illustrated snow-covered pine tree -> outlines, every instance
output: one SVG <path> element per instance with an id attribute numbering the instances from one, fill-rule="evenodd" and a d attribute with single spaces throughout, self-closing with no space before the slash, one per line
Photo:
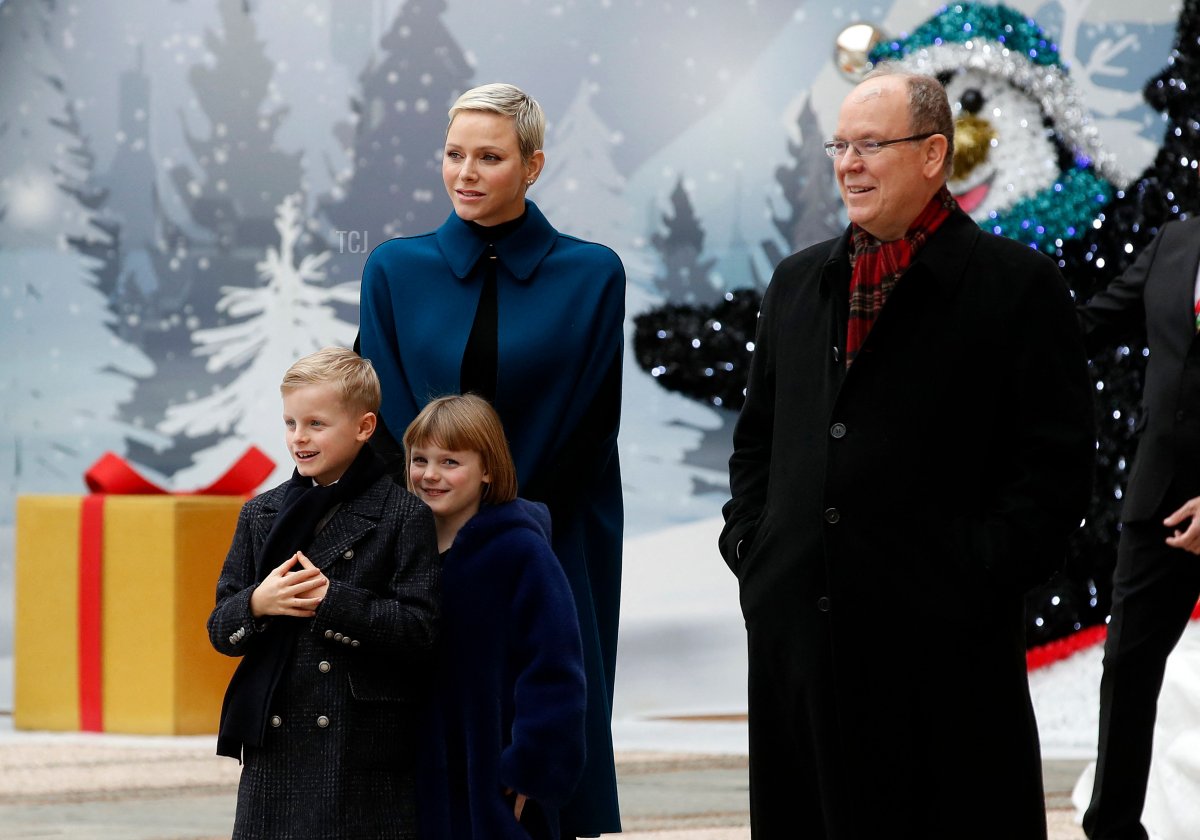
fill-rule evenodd
<path id="1" fill-rule="evenodd" d="M 147 324 L 142 337 L 159 363 L 155 378 L 140 383 L 132 409 L 148 426 L 160 426 L 167 408 L 195 398 L 194 382 L 228 385 L 235 371 L 206 371 L 203 358 L 192 352 L 193 333 L 226 325 L 229 317 L 218 306 L 222 283 L 248 288 L 262 283 L 256 264 L 276 241 L 275 207 L 302 187 L 301 154 L 281 150 L 275 137 L 288 109 L 278 104 L 273 84 L 274 66 L 258 33 L 251 6 L 239 0 L 221 0 L 216 6 L 220 24 L 204 33 L 208 56 L 187 72 L 197 111 L 181 113 L 192 160 L 175 164 L 168 173 L 182 206 L 182 215 L 174 219 L 161 212 L 172 202 L 155 200 L 155 239 L 139 266 L 153 285 L 145 290 L 152 324 Z M 143 464 L 169 476 L 192 463 L 196 452 L 212 444 L 213 440 L 182 437 L 164 450 L 146 451 L 133 446 L 130 453 Z"/>
<path id="2" fill-rule="evenodd" d="M 340 173 L 338 184 L 320 204 L 334 231 L 352 232 L 371 247 L 390 237 L 423 233 L 438 227 L 450 212 L 441 179 L 441 154 L 449 106 L 469 87 L 473 69 L 441 19 L 446 7 L 444 0 L 406 0 L 379 46 L 380 53 L 359 76 L 360 90 L 351 102 L 355 125 L 350 170 Z"/>
<path id="3" fill-rule="evenodd" d="M 68 233 L 65 237 L 67 244 L 86 258 L 90 264 L 96 288 L 116 314 L 116 293 L 120 271 L 120 248 L 121 226 L 119 220 L 107 209 L 108 192 L 97 184 L 95 176 L 95 157 L 88 139 L 84 134 L 73 103 L 67 100 L 63 118 L 53 119 L 51 123 L 71 139 L 62 151 L 66 165 L 54 167 L 60 189 L 77 200 L 86 213 L 87 227 L 83 233 Z M 120 336 L 120 322 L 111 324 L 114 331 Z M 53 79 L 53 85 L 61 91 L 62 83 Z"/>
<path id="4" fill-rule="evenodd" d="M 212 237 L 218 252 L 229 253 L 241 244 L 260 252 L 274 240 L 273 221 L 277 204 L 301 187 L 300 154 L 281 151 L 275 136 L 288 108 L 272 104 L 274 67 L 257 32 L 253 18 L 241 0 L 219 0 L 221 32 L 207 31 L 205 40 L 211 60 L 193 66 L 187 75 L 206 124 L 198 132 L 184 119 L 187 141 L 197 167 L 180 164 L 171 171 L 172 179 L 193 220 Z"/>
<path id="5" fill-rule="evenodd" d="M 671 211 L 662 216 L 662 223 L 666 230 L 652 233 L 651 244 L 661 259 L 662 267 L 655 277 L 655 284 L 666 300 L 675 303 L 713 303 L 721 293 L 715 286 L 711 275 L 716 259 L 702 259 L 705 236 L 681 177 L 670 195 Z"/>
<path id="6" fill-rule="evenodd" d="M 337 317 L 337 304 L 358 303 L 357 283 L 326 286 L 324 266 L 330 253 L 300 255 L 296 247 L 305 227 L 302 198 L 299 194 L 287 197 L 279 206 L 275 225 L 280 240 L 256 266 L 263 284 L 223 287 L 218 309 L 232 320 L 228 325 L 195 331 L 196 354 L 206 360 L 205 368 L 210 375 L 225 373 L 233 376 L 212 391 L 170 408 L 159 430 L 166 435 L 213 441 L 213 445 L 196 454 L 194 466 L 175 474 L 181 486 L 213 479 L 252 443 L 273 454 L 279 450 L 280 433 L 278 383 L 284 371 L 298 358 L 327 345 L 349 346 L 354 340 L 355 326 Z"/>
<path id="7" fill-rule="evenodd" d="M 50 47 L 50 29 L 54 4 L 48 0 L 9 0 L 0 5 L 0 191 L 0 249 L 25 247 L 56 248 L 65 244 L 65 235 L 87 236 L 88 214 L 78 197 L 60 188 L 59 169 L 67 179 L 82 180 L 78 161 L 64 159 L 59 147 L 73 141 L 63 130 L 63 123 L 69 121 L 68 101 L 63 91 L 61 63 Z"/>
<path id="8" fill-rule="evenodd" d="M 738 288 L 717 301 L 670 302 L 636 317 L 635 346 L 639 365 L 652 372 L 662 386 L 730 410 L 739 410 L 744 402 L 745 378 L 751 354 L 762 290 L 756 288 Z M 799 138 L 788 142 L 790 162 L 777 167 L 775 176 L 787 210 L 771 217 L 780 239 L 765 239 L 761 246 L 771 267 L 799 248 L 837 236 L 843 229 L 832 166 L 819 141 L 821 133 L 809 99 L 798 113 L 796 126 Z M 753 262 L 747 274 L 756 281 Z"/>
<path id="9" fill-rule="evenodd" d="M 630 275 L 638 273 L 639 255 L 629 232 L 634 229 L 633 212 L 625 199 L 626 180 L 614 163 L 613 154 L 618 136 L 598 115 L 592 105 L 595 84 L 586 80 L 581 83 L 573 100 L 561 119 L 554 122 L 546 141 L 546 163 L 543 173 L 529 195 L 555 227 L 565 233 L 609 246 L 620 254 Z"/>
<path id="10" fill-rule="evenodd" d="M 154 268 L 154 252 L 158 247 L 163 219 L 161 212 L 156 169 L 150 153 L 150 80 L 144 68 L 143 48 L 138 45 L 135 66 L 122 72 L 119 77 L 117 146 L 107 170 L 96 176 L 108 195 L 107 208 L 119 230 L 117 263 L 119 270 L 110 293 L 121 334 L 149 352 L 147 330 L 154 330 L 158 319 L 153 307 L 159 284 Z"/>
<path id="11" fill-rule="evenodd" d="M 104 272 L 96 258 L 70 245 L 72 238 L 87 243 L 97 234 L 91 222 L 102 201 L 91 180 L 87 143 L 80 131 L 47 33 L 52 29 L 53 5 L 42 0 L 9 0 L 0 6 L 0 114 L 18 117 L 0 122 L 0 281 L 0 343 L 5 348 L 6 362 L 0 370 L 0 388 L 6 396 L 0 404 L 0 519 L 11 517 L 13 496 L 18 492 L 62 492 L 80 487 L 82 473 L 107 449 L 122 451 L 125 436 L 137 433 L 116 418 L 116 406 L 130 397 L 134 377 L 149 375 L 153 365 L 138 350 L 116 337 L 107 298 L 96 286 Z"/>
<path id="12" fill-rule="evenodd" d="M 797 119 L 798 139 L 789 139 L 787 146 L 791 161 L 777 166 L 775 176 L 785 203 L 784 215 L 773 214 L 772 221 L 783 244 L 768 239 L 762 242 L 768 265 L 775 266 L 787 255 L 805 246 L 837 236 L 842 230 L 841 214 L 832 166 L 823 149 L 820 130 L 810 98 L 806 99 Z"/>
<path id="13" fill-rule="evenodd" d="M 368 53 L 377 41 L 380 28 L 375 22 L 380 16 L 381 0 L 359 0 L 355 2 L 330 4 L 328 23 L 330 54 L 333 59 L 356 73 L 361 69 L 362 57 Z"/>

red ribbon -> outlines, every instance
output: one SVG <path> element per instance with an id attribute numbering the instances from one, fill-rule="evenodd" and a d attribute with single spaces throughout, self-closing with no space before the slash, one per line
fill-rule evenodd
<path id="1" fill-rule="evenodd" d="M 102 579 L 104 503 L 107 495 L 250 495 L 275 469 L 274 460 L 252 445 L 230 469 L 209 485 L 193 491 L 173 493 L 145 479 L 126 460 L 108 451 L 86 471 L 84 478 L 91 494 L 83 498 L 80 529 L 78 610 L 79 628 L 79 656 L 78 660 L 80 731 L 98 732 L 103 730 L 102 655 Z"/>
<path id="2" fill-rule="evenodd" d="M 78 599 L 78 669 L 80 729 L 86 732 L 102 732 L 102 600 L 103 512 L 104 495 L 90 495 L 83 498 L 80 529 Z"/>
<path id="3" fill-rule="evenodd" d="M 85 472 L 84 478 L 90 492 L 129 495 L 171 494 L 176 495 L 248 495 L 262 483 L 276 467 L 274 461 L 255 446 L 250 446 L 234 465 L 211 484 L 193 491 L 174 493 L 151 482 L 138 473 L 127 461 L 111 452 L 107 452 Z"/>

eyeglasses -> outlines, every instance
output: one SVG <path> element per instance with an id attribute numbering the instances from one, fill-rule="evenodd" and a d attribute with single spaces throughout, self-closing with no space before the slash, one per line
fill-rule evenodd
<path id="1" fill-rule="evenodd" d="M 823 147 L 827 155 L 831 158 L 841 158 L 851 147 L 861 157 L 869 156 L 877 154 L 884 148 L 899 143 L 922 140 L 941 132 L 929 132 L 901 138 L 881 141 L 867 139 L 854 141 L 844 140 L 832 140 L 824 143 Z"/>

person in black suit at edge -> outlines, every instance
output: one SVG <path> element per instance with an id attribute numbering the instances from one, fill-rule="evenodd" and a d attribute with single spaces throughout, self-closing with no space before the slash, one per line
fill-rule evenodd
<path id="1" fill-rule="evenodd" d="M 1089 355 L 1144 326 L 1150 351 L 1137 430 L 1139 442 L 1123 503 L 1117 565 L 1113 575 L 1112 608 L 1104 651 L 1097 764 L 1092 797 L 1082 823 L 1089 840 L 1144 840 L 1149 836 L 1141 821 L 1150 766 L 1157 700 L 1168 655 L 1180 638 L 1200 594 L 1200 446 L 1200 302 L 1200 219 L 1168 222 L 1129 269 L 1077 309 Z"/>

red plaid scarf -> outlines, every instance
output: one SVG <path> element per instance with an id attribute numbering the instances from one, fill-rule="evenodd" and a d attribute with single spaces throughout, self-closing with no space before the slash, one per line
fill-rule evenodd
<path id="1" fill-rule="evenodd" d="M 845 365 L 850 366 L 860 351 L 886 300 L 904 272 L 908 269 L 917 252 L 957 206 L 956 201 L 944 185 L 931 199 L 902 238 L 891 242 L 882 242 L 857 225 L 852 225 L 850 259 L 852 274 L 850 285 L 849 314 Z"/>

